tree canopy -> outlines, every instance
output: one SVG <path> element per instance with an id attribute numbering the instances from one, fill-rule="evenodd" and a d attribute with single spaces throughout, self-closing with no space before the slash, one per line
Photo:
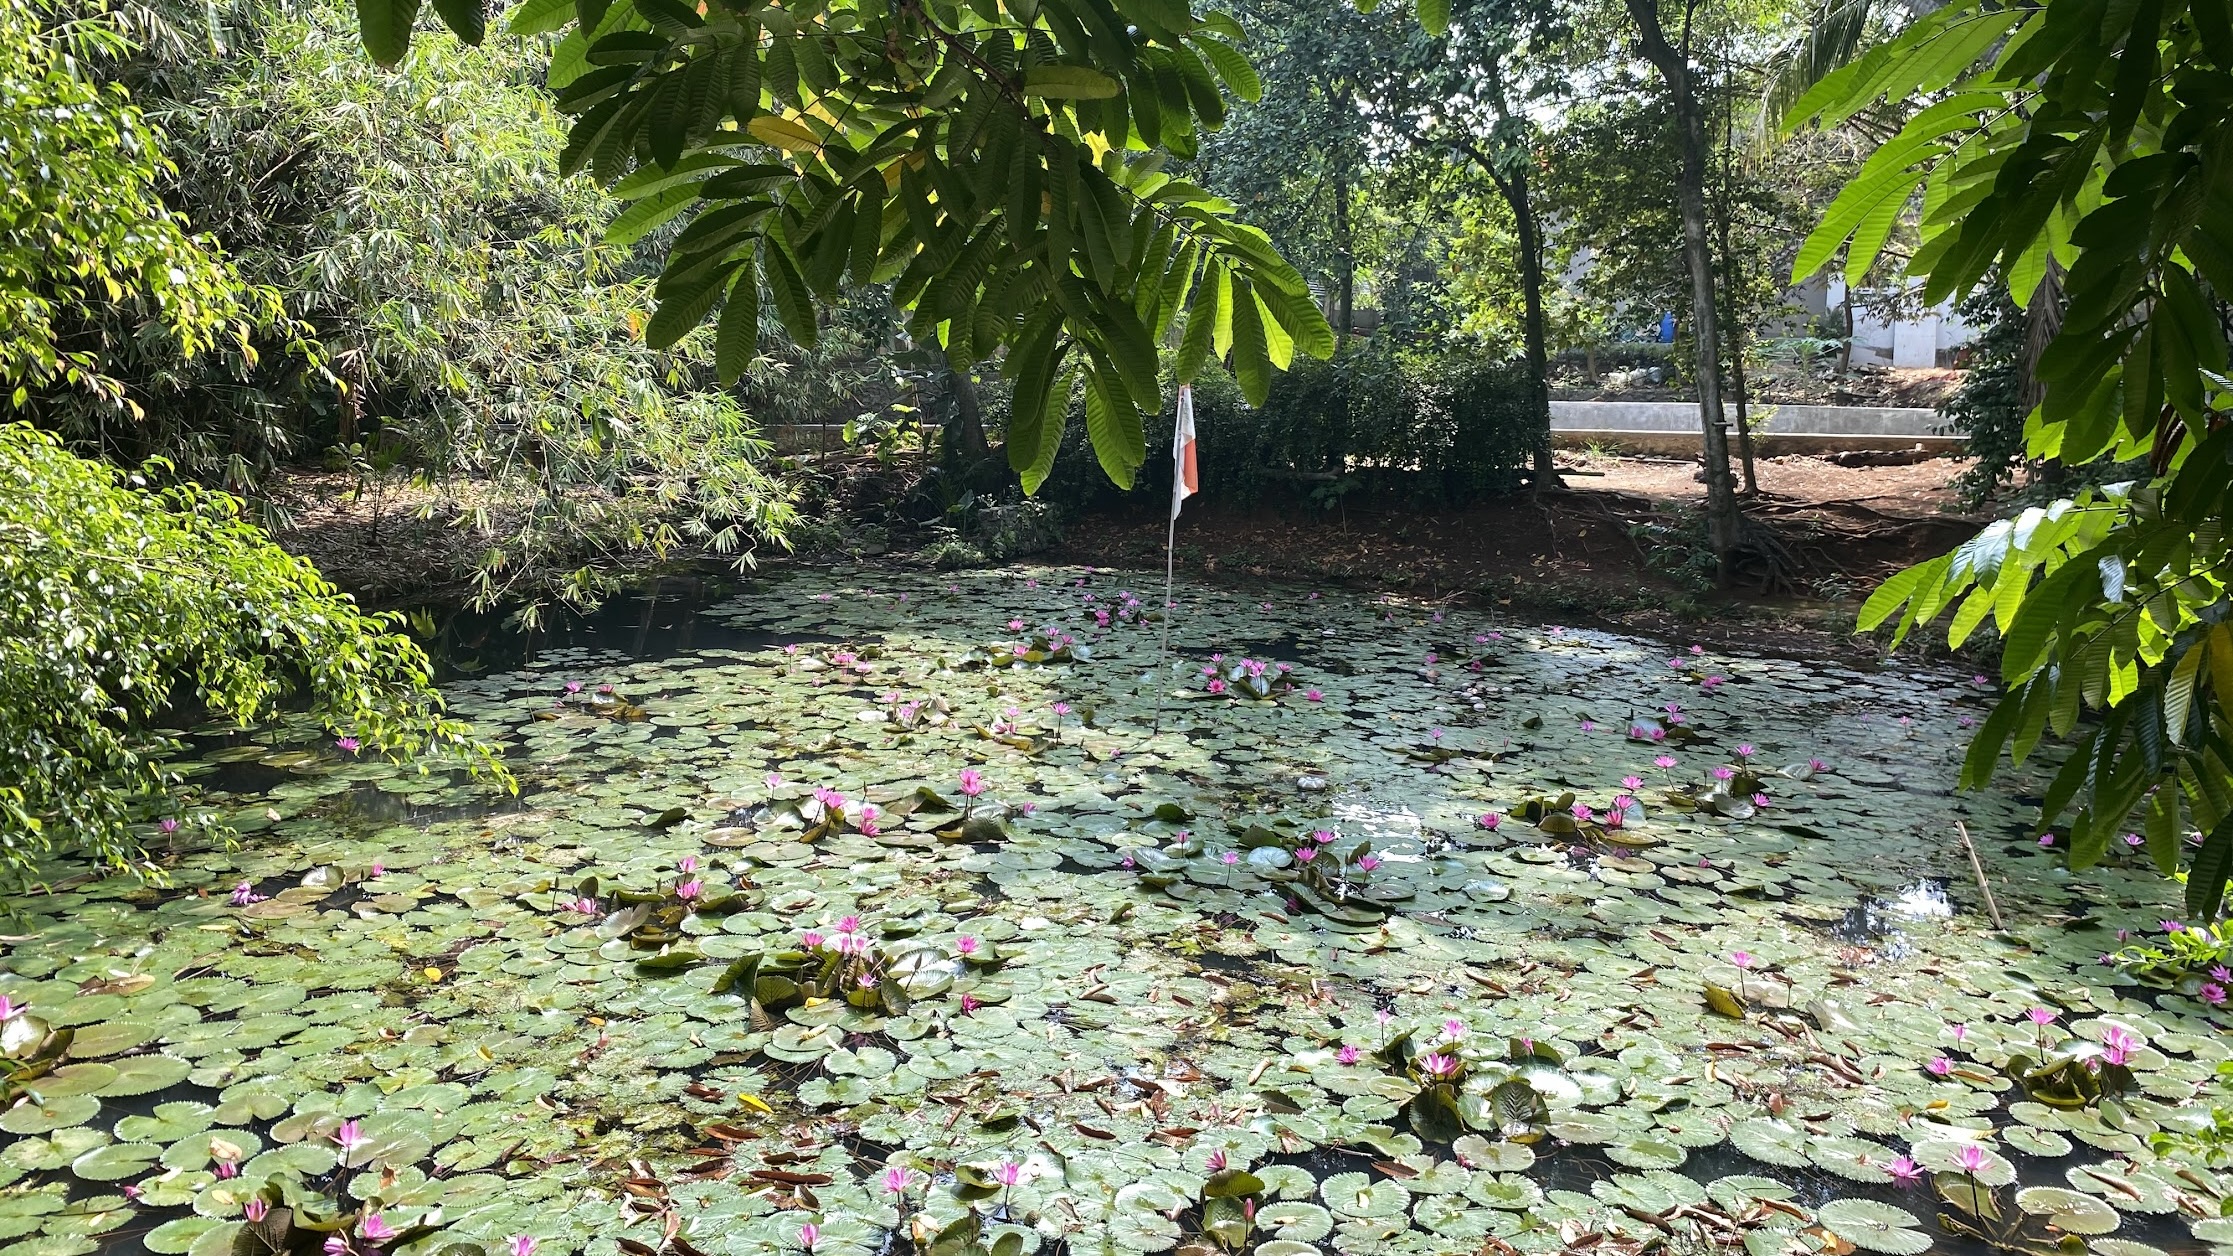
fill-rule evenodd
<path id="1" fill-rule="evenodd" d="M 2187 870 L 2190 911 L 2215 912 L 2233 864 L 2233 602 L 2233 443 L 2222 304 L 2233 287 L 2233 120 L 2224 86 L 2233 67 L 2233 12 L 2221 0 L 2117 6 L 2080 0 L 2017 9 L 1956 0 L 1823 81 L 1794 107 L 1794 121 L 1836 123 L 1868 108 L 1920 103 L 1833 204 L 1794 267 L 1803 276 L 1842 257 L 1848 276 L 1867 270 L 1909 201 L 1920 192 L 1921 241 L 1908 265 L 1932 300 L 2000 282 L 2019 305 L 2049 304 L 2061 326 L 2038 360 L 2044 398 L 2025 422 L 2028 452 L 2068 463 L 2139 459 L 2142 477 L 2022 511 L 1952 553 L 1889 580 L 1867 603 L 1863 626 L 1893 621 L 1900 636 L 1947 613 L 1953 644 L 1995 625 L 2008 695 L 1979 730 L 1963 772 L 1966 784 L 1983 784 L 2005 748 L 2022 762 L 2050 729 L 2079 743 L 2045 794 L 2041 828 L 2068 821 L 2074 865 L 2098 861 L 2114 835 L 2136 826 L 2164 872 L 2178 871 L 2188 819 L 2205 835 Z"/>
<path id="2" fill-rule="evenodd" d="M 1012 5 L 911 0 L 892 7 L 834 0 L 785 7 L 742 0 L 694 9 L 673 0 L 532 0 L 509 19 L 517 33 L 563 32 L 548 75 L 560 106 L 574 118 L 561 165 L 588 171 L 634 205 L 614 225 L 612 239 L 631 240 L 677 218 L 646 339 L 669 345 L 720 307 L 717 359 L 726 378 L 745 369 L 763 298 L 797 341 L 814 342 L 817 299 L 832 299 L 843 282 L 887 282 L 916 339 L 941 345 L 957 369 L 1001 353 L 1014 393 L 1006 448 L 1028 491 L 1051 469 L 1074 375 L 1083 377 L 1091 443 L 1109 477 L 1125 486 L 1146 457 L 1139 412 L 1162 408 L 1155 337 L 1185 317 L 1176 377 L 1189 380 L 1214 350 L 1256 401 L 1295 352 L 1330 354 L 1333 336 L 1301 275 L 1226 203 L 1162 168 L 1227 115 L 1223 89 L 1251 98 L 1259 87 L 1233 19 L 1164 0 L 1038 0 Z M 359 7 L 368 49 L 386 63 L 405 54 L 417 0 L 368 0 Z M 467 41 L 483 35 L 478 8 L 451 2 L 436 7 Z"/>

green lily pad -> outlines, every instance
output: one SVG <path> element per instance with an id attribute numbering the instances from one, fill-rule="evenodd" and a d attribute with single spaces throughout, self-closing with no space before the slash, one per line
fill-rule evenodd
<path id="1" fill-rule="evenodd" d="M 1866 1251 L 1888 1253 L 1894 1256 L 1916 1256 L 1935 1245 L 1932 1235 L 1920 1228 L 1919 1220 L 1906 1210 L 1873 1200 L 1859 1199 L 1832 1200 L 1817 1211 L 1817 1219 L 1822 1226 L 1838 1237 Z"/>

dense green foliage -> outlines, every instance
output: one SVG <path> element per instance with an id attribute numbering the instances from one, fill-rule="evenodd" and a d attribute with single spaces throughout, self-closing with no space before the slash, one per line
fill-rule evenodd
<path id="1" fill-rule="evenodd" d="M 1960 550 L 1890 580 L 1864 608 L 1863 627 L 1896 618 L 1898 635 L 1951 612 L 1950 640 L 1958 645 L 1990 621 L 2000 632 L 2006 697 L 1978 731 L 1963 780 L 1983 784 L 2006 747 L 2021 763 L 2048 732 L 2077 736 L 2077 750 L 2046 792 L 2040 826 L 2068 821 L 2073 866 L 2099 861 L 2115 835 L 2136 827 L 2165 873 L 2181 869 L 2184 831 L 2204 834 L 2186 867 L 2189 911 L 2215 913 L 2233 865 L 2233 507 L 2233 426 L 2225 423 L 2227 343 L 2219 311 L 2233 280 L 2233 99 L 2223 88 L 2233 67 L 2233 15 L 2222 0 L 2111 6 L 2099 0 L 2056 0 L 2037 8 L 2001 9 L 1958 0 L 1823 82 L 1795 111 L 1834 122 L 1883 101 L 1925 101 L 1838 198 L 1797 263 L 1803 275 L 1844 252 L 1848 274 L 1867 268 L 1909 198 L 1922 191 L 1921 242 L 1909 264 L 1931 298 L 1968 292 L 1997 272 L 2018 305 L 2061 299 L 2060 329 L 2039 359 L 2045 399 L 2026 421 L 2027 453 L 2068 463 L 2147 458 L 2146 479 L 2091 491 L 1994 525 Z"/>
<path id="2" fill-rule="evenodd" d="M 0 400 L 21 404 L 32 388 L 56 387 L 113 407 L 121 390 L 99 355 L 65 338 L 63 328 L 84 304 L 120 305 L 137 335 L 189 357 L 239 333 L 250 301 L 226 263 L 159 199 L 158 188 L 169 169 L 156 133 L 121 90 L 88 81 L 85 62 L 114 54 L 123 44 L 116 25 L 97 9 L 59 21 L 30 0 L 0 0 L 0 43 L 8 60 L 0 79 Z"/>
<path id="3" fill-rule="evenodd" d="M 1301 362 L 1276 379 L 1263 406 L 1249 406 L 1229 375 L 1208 370 L 1195 382 L 1198 431 L 1215 434 L 1197 447 L 1202 492 L 1216 502 L 1296 502 L 1327 510 L 1345 502 L 1398 503 L 1426 508 L 1467 505 L 1517 489 L 1538 437 L 1531 389 L 1523 365 L 1500 355 L 1460 349 L 1398 350 L 1392 338 L 1378 337 L 1328 361 Z M 1083 440 L 1068 441 L 1043 494 L 1070 508 L 1082 508 L 1119 499 L 1159 505 L 1167 499 L 1171 476 L 1167 458 L 1150 463 L 1129 493 L 1117 492 L 1094 468 Z M 1145 423 L 1151 448 L 1168 448 L 1175 415 L 1171 407 Z"/>
<path id="4" fill-rule="evenodd" d="M 205 828 L 208 818 L 172 812 L 176 739 L 154 730 L 159 721 L 195 710 L 242 723 L 272 715 L 282 701 L 301 700 L 318 723 L 349 739 L 342 753 L 425 755 L 482 769 L 490 754 L 443 712 L 425 655 L 386 619 L 368 615 L 241 519 L 237 500 L 190 486 L 153 490 L 60 448 L 53 438 L 21 424 L 0 425 L 0 884 L 28 880 L 49 851 L 81 846 L 110 865 L 156 871 L 143 849 L 161 818 Z"/>
<path id="5" fill-rule="evenodd" d="M 1967 297 L 1957 308 L 1962 319 L 1984 329 L 1965 349 L 1965 372 L 1961 385 L 1942 411 L 1951 429 L 1966 436 L 1966 451 L 1975 461 L 1958 481 L 1963 505 L 1974 510 L 2014 477 L 2023 464 L 2024 446 L 2023 361 L 2026 342 L 2024 313 L 2011 302 L 2003 289 L 1988 286 Z"/>
<path id="6" fill-rule="evenodd" d="M 362 491 L 415 475 L 486 513 L 460 520 L 479 537 L 483 594 L 579 594 L 597 585 L 584 561 L 607 549 L 661 550 L 680 541 L 740 555 L 778 535 L 790 514 L 787 493 L 764 473 L 765 451 L 735 396 L 715 385 L 704 336 L 672 353 L 642 343 L 651 280 L 632 249 L 601 240 L 616 205 L 587 182 L 560 177 L 564 124 L 538 83 L 549 41 L 504 40 L 478 51 L 433 44 L 395 73 L 368 64 L 356 39 L 352 9 L 336 0 L 286 7 L 244 0 L 227 8 L 163 4 L 131 13 L 137 51 L 105 69 L 161 116 L 177 169 L 168 188 L 177 209 L 225 250 L 245 278 L 283 296 L 290 320 L 257 337 L 253 361 L 205 355 L 191 361 L 140 334 L 134 310 L 96 301 L 70 316 L 69 338 L 121 384 L 130 415 L 78 393 L 44 389 L 25 408 L 38 421 L 127 465 L 161 454 L 192 478 L 256 493 L 282 465 L 317 460 L 351 469 Z"/>
<path id="7" fill-rule="evenodd" d="M 1123 485 L 1146 458 L 1139 416 L 1162 405 L 1155 339 L 1186 313 L 1178 376 L 1190 380 L 1214 349 L 1256 400 L 1297 350 L 1324 356 L 1333 338 L 1302 277 L 1212 195 L 1160 169 L 1226 116 L 1220 84 L 1247 98 L 1258 86 L 1230 18 L 1148 0 L 1053 0 L 1016 7 L 935 3 L 883 8 L 848 0 L 783 7 L 742 0 L 698 10 L 671 0 L 533 0 L 512 15 L 515 33 L 564 31 L 548 79 L 573 124 L 561 167 L 588 170 L 633 204 L 607 238 L 629 242 L 680 216 L 645 337 L 654 347 L 674 343 L 721 306 L 715 355 L 725 378 L 740 376 L 753 355 L 763 294 L 795 341 L 816 340 L 816 300 L 834 300 L 844 281 L 888 283 L 917 341 L 939 343 L 957 370 L 998 355 L 1014 387 L 1007 456 L 1032 490 L 1052 467 L 1073 368 L 1085 381 L 1087 427 L 1104 469 Z M 386 63 L 404 55 L 417 0 L 367 0 L 359 6 L 367 47 Z M 481 38 L 478 9 L 436 6 L 468 42 Z"/>

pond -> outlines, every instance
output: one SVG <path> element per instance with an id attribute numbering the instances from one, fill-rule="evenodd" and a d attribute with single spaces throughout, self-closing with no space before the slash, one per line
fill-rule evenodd
<path id="1" fill-rule="evenodd" d="M 2176 891 L 2133 853 L 2075 879 L 2021 827 L 2056 764 L 2038 760 L 1982 795 L 1951 793 L 1964 739 L 1990 692 L 1967 674 L 1852 671 L 1301 587 L 1182 586 L 1164 657 L 1160 589 L 1136 575 L 1048 567 L 951 574 L 861 568 L 757 578 L 720 603 L 615 611 L 612 630 L 545 642 L 446 683 L 455 710 L 504 743 L 521 791 L 357 759 L 294 728 L 200 739 L 202 804 L 244 831 L 238 849 L 177 851 L 166 887 L 56 870 L 54 894 L 21 903 L 0 977 L 14 1053 L 38 1025 L 70 1034 L 0 1119 L 0 1252 L 33 1256 L 112 1252 L 740 1253 L 1349 1252 L 1985 1250 L 1938 1229 L 1941 1192 L 1975 1233 L 2040 1252 L 2059 1239 L 2114 1256 L 2233 1243 L 2227 1180 L 2171 1136 L 2208 1128 L 2224 1018 L 2192 988 L 2142 985 L 2099 957 L 2173 912 Z M 2123 1057 L 2079 1099 L 2009 1077 L 2033 1059 Z M 1967 824 L 2006 931 L 1991 924 L 1955 822 Z"/>

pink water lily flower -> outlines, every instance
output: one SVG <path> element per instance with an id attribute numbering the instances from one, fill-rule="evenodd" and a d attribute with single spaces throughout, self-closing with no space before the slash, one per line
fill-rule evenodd
<path id="1" fill-rule="evenodd" d="M 1482 828 L 1493 831 L 1500 827 L 1502 816 L 1498 813 L 1490 812 L 1480 815 L 1477 821 Z"/>
<path id="2" fill-rule="evenodd" d="M 2050 1023 L 2056 1018 L 2053 1011 L 2043 1006 L 2035 1006 L 2027 1009 L 2026 1016 L 2037 1026 L 2044 1026 Z"/>
<path id="3" fill-rule="evenodd" d="M 1223 1172 L 1229 1167 L 1229 1159 L 1226 1152 L 1222 1149 L 1213 1149 L 1208 1155 L 1206 1165 L 1208 1172 L 1213 1174 Z"/>
<path id="4" fill-rule="evenodd" d="M 269 1213 L 269 1204 L 260 1196 L 252 1196 L 244 1205 L 244 1214 L 247 1220 L 252 1223 L 261 1223 Z"/>
<path id="5" fill-rule="evenodd" d="M 986 787 L 982 773 L 974 769 L 965 769 L 959 774 L 959 790 L 967 797 L 973 798 L 983 793 Z"/>
<path id="6" fill-rule="evenodd" d="M 801 1224 L 799 1231 L 799 1242 L 801 1247 L 810 1252 L 814 1250 L 818 1244 L 820 1237 L 819 1227 L 812 1223 Z"/>
<path id="7" fill-rule="evenodd" d="M 1921 1181 L 1923 1175 L 1921 1169 L 1912 1158 L 1903 1155 L 1894 1159 L 1886 1168 L 1894 1182 L 1902 1186 L 1911 1186 Z"/>
<path id="8" fill-rule="evenodd" d="M 1954 1067 L 1950 1059 L 1944 1056 L 1940 1056 L 1932 1059 L 1926 1066 L 1927 1070 L 1933 1075 L 1939 1077 L 1946 1077 L 1951 1075 Z"/>
<path id="9" fill-rule="evenodd" d="M 331 1136 L 341 1150 L 344 1161 L 358 1149 L 368 1144 L 370 1140 L 362 1133 L 360 1123 L 352 1118 L 341 1123 Z"/>
<path id="10" fill-rule="evenodd" d="M 1358 1047 L 1351 1045 L 1344 1045 L 1337 1053 L 1337 1061 L 1344 1066 L 1356 1064 L 1361 1055 Z"/>
<path id="11" fill-rule="evenodd" d="M 1644 781 L 1639 777 L 1631 775 L 1622 778 L 1621 783 L 1624 789 L 1633 791 L 1640 788 Z"/>
<path id="12" fill-rule="evenodd" d="M 10 1019 L 26 1010 L 29 1002 L 18 1003 L 4 995 L 0 995 L 0 1023 Z"/>
<path id="13" fill-rule="evenodd" d="M 1314 859 L 1318 852 L 1316 847 L 1305 846 L 1297 849 L 1294 853 L 1294 857 L 1299 861 L 1308 862 Z"/>
<path id="14" fill-rule="evenodd" d="M 687 903 L 696 900 L 703 892 L 703 882 L 694 879 L 678 884 L 675 888 L 676 896 Z"/>
<path id="15" fill-rule="evenodd" d="M 1378 856 L 1369 853 L 1357 859 L 1357 867 L 1363 871 L 1369 872 L 1377 868 L 1382 862 Z"/>
<path id="16" fill-rule="evenodd" d="M 1305 696 L 1306 701 L 1314 703 L 1319 703 L 1323 701 L 1323 693 L 1319 690 L 1314 688 L 1306 691 Z"/>
<path id="17" fill-rule="evenodd" d="M 1452 1054 L 1436 1052 L 1419 1057 L 1418 1063 L 1425 1074 L 1439 1080 L 1446 1080 L 1455 1076 L 1462 1066 L 1460 1059 Z"/>
<path id="18" fill-rule="evenodd" d="M 359 1225 L 360 1232 L 364 1238 L 373 1243 L 380 1243 L 396 1237 L 399 1232 L 387 1222 L 379 1211 L 372 1211 L 365 1214 Z"/>
<path id="19" fill-rule="evenodd" d="M 515 1235 L 508 1238 L 509 1250 L 512 1256 L 532 1256 L 539 1245 L 539 1239 L 533 1236 L 521 1235 Z"/>
<path id="20" fill-rule="evenodd" d="M 1747 951 L 1740 950 L 1731 953 L 1730 958 L 1731 963 L 1736 967 L 1743 970 L 1750 970 L 1756 964 L 1756 957 Z"/>
<path id="21" fill-rule="evenodd" d="M 1670 770 L 1677 766 L 1677 760 L 1670 756 L 1660 755 L 1653 760 L 1654 766 L 1662 770 Z"/>
<path id="22" fill-rule="evenodd" d="M 361 750 L 361 743 L 359 739 L 353 736 L 343 736 L 336 740 L 336 747 L 344 752 L 353 754 Z"/>
<path id="23" fill-rule="evenodd" d="M 812 951 L 820 949 L 826 941 L 824 935 L 817 931 L 809 930 L 802 934 L 800 942 L 802 950 Z"/>
<path id="24" fill-rule="evenodd" d="M 994 1172 L 995 1180 L 1004 1187 L 1014 1187 L 1020 1180 L 1021 1164 L 1010 1161 L 1003 1161 L 996 1166 Z"/>
<path id="25" fill-rule="evenodd" d="M 1973 1143 L 1961 1146 L 1956 1153 L 1955 1160 L 1958 1167 L 1971 1174 L 1979 1172 L 1986 1168 L 1989 1159 L 1988 1154 L 1981 1146 Z"/>

